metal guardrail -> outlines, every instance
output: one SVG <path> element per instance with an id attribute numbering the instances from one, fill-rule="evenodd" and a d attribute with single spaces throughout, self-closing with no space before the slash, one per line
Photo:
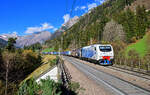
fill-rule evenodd
<path id="1" fill-rule="evenodd" d="M 65 84 L 67 86 L 71 79 L 72 78 L 69 72 L 69 71 L 65 65 L 63 60 L 60 58 L 58 60 L 58 65 L 60 76 L 62 78 L 60 78 L 64 86 Z"/>

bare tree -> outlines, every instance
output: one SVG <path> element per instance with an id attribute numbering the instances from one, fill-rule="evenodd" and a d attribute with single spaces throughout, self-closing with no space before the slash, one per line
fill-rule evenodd
<path id="1" fill-rule="evenodd" d="M 5 91 L 5 95 L 7 95 L 8 91 L 7 93 L 8 85 L 8 76 L 13 64 L 12 63 L 14 59 L 14 53 L 6 52 L 4 52 L 2 56 L 3 60 L 3 67 L 5 68 L 6 72 L 5 76 L 6 82 L 5 87 L 6 87 Z"/>
<path id="2" fill-rule="evenodd" d="M 125 39 L 125 34 L 123 30 L 123 28 L 121 24 L 119 24 L 113 20 L 110 20 L 112 21 L 108 22 L 104 28 L 103 35 L 103 40 L 106 41 L 112 42 L 121 40 L 122 41 L 126 40 Z"/>

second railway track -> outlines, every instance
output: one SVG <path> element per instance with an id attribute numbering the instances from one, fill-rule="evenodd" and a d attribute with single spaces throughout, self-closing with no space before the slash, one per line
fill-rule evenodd
<path id="1" fill-rule="evenodd" d="M 150 80 L 150 76 L 142 73 L 133 71 L 126 69 L 125 70 L 121 68 L 112 66 L 113 67 L 107 67 L 107 68 L 115 70 L 126 73 L 132 75 L 143 78 L 144 79 Z M 128 71 L 127 72 L 127 70 L 128 70 Z M 147 76 L 149 77 L 146 77 Z"/>

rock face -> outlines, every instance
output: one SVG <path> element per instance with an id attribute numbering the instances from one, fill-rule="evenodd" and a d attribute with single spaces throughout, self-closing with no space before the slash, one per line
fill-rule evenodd
<path id="1" fill-rule="evenodd" d="M 79 19 L 79 17 L 77 16 L 75 16 L 67 22 L 62 25 L 66 27 L 69 28 L 75 24 Z"/>
<path id="2" fill-rule="evenodd" d="M 37 32 L 30 35 L 22 36 L 23 37 L 18 37 L 16 41 L 16 47 L 21 47 L 22 49 L 22 47 L 31 45 L 37 43 L 37 42 L 42 43 L 43 43 L 47 40 L 51 38 L 51 33 L 47 31 L 42 31 L 44 32 Z"/>
<path id="3" fill-rule="evenodd" d="M 71 27 L 76 23 L 78 22 L 79 18 L 80 17 L 76 16 L 74 17 L 67 22 L 63 24 L 62 24 L 61 28 L 60 28 L 57 30 L 55 32 L 52 36 L 51 39 L 53 39 L 61 35 L 62 33 L 63 32 L 70 28 Z"/>

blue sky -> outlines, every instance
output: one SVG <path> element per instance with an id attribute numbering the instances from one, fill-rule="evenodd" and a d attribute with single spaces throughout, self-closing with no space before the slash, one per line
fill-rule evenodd
<path id="1" fill-rule="evenodd" d="M 56 29 L 57 29 L 70 18 L 74 17 L 75 16 L 80 16 L 86 12 L 90 9 L 97 6 L 97 5 L 101 4 L 104 0 L 76 0 L 74 7 L 72 11 L 72 15 L 70 17 L 70 11 L 71 11 L 74 0 L 0 0 L 0 34 L 16 33 L 19 35 L 25 35 L 30 34 L 36 32 L 47 30 L 53 33 Z"/>

